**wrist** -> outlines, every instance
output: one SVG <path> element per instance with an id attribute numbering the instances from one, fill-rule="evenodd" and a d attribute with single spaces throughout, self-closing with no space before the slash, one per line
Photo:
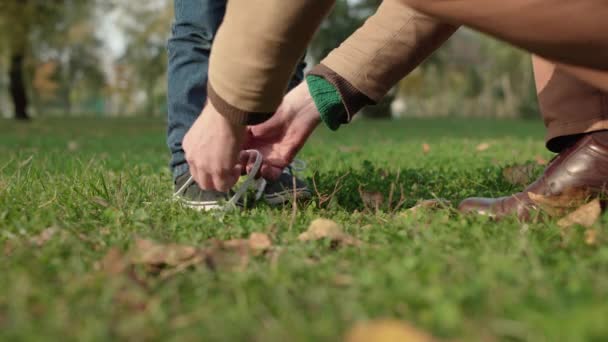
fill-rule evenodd
<path id="1" fill-rule="evenodd" d="M 238 143 L 242 141 L 246 130 L 246 126 L 239 123 L 223 115 L 216 108 L 210 100 L 205 107 L 201 115 L 206 123 L 204 125 L 206 129 L 217 130 L 225 132 L 230 136 L 234 138 Z"/>

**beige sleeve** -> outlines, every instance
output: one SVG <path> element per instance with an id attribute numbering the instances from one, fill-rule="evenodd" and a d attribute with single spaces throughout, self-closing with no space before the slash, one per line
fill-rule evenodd
<path id="1" fill-rule="evenodd" d="M 209 98 L 218 111 L 232 122 L 242 124 L 256 124 L 268 119 L 280 104 L 287 87 L 288 82 L 312 37 L 322 21 L 333 6 L 335 0 L 229 0 L 224 20 L 217 34 L 211 52 L 208 88 Z"/>
<path id="2" fill-rule="evenodd" d="M 369 18 L 362 27 L 358 30 L 339 47 L 333 51 L 322 61 L 322 65 L 313 69 L 312 74 L 327 76 L 327 68 L 332 71 L 353 87 L 372 100 L 378 102 L 398 82 L 419 65 L 451 36 L 459 27 L 444 23 L 413 10 L 398 0 L 384 0 L 380 6 L 376 14 Z M 347 88 L 343 94 L 343 100 L 347 102 L 351 101 Z M 331 74 L 327 79 L 333 83 Z"/>

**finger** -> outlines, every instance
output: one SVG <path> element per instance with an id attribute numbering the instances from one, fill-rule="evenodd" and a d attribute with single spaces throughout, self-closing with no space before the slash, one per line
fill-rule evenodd
<path id="1" fill-rule="evenodd" d="M 238 178 L 239 178 L 247 173 L 245 172 L 246 166 L 246 164 L 242 164 L 240 163 L 236 165 L 235 165 L 232 171 L 232 177 L 237 178 L 237 180 L 238 182 Z"/>
<path id="2" fill-rule="evenodd" d="M 208 174 L 204 174 L 200 172 L 198 174 L 198 179 L 195 178 L 196 181 L 199 187 L 203 190 L 215 191 L 215 190 L 212 179 Z"/>
<path id="3" fill-rule="evenodd" d="M 188 161 L 189 169 L 190 174 L 195 182 L 199 185 L 199 187 L 201 186 L 200 181 L 199 173 L 198 170 L 194 164 Z"/>
<path id="4" fill-rule="evenodd" d="M 252 138 L 257 137 L 262 137 L 273 136 L 277 134 L 277 132 L 281 132 L 285 124 L 285 120 L 276 112 L 271 118 L 264 122 L 260 124 L 253 126 L 248 126 L 248 131 Z"/>
<path id="5" fill-rule="evenodd" d="M 246 165 L 247 173 L 250 174 L 253 172 L 253 169 L 257 160 L 258 153 L 249 153 L 247 163 Z M 259 178 L 259 171 L 255 174 L 256 178 Z"/>
<path id="6" fill-rule="evenodd" d="M 235 167 L 235 173 L 237 169 L 240 175 L 245 175 L 247 171 L 246 166 L 248 165 L 250 157 L 249 154 L 251 154 L 247 151 L 241 151 L 239 155 L 239 160 L 236 166 Z"/>
<path id="7" fill-rule="evenodd" d="M 280 176 L 283 170 L 283 168 L 281 168 L 266 164 L 265 164 L 261 167 L 260 171 L 260 175 L 265 179 L 270 180 L 277 180 Z"/>
<path id="8" fill-rule="evenodd" d="M 235 173 L 229 172 L 222 175 L 216 175 L 212 176 L 213 182 L 214 187 L 216 191 L 224 192 L 228 192 L 238 180 L 238 174 L 233 174 Z"/>

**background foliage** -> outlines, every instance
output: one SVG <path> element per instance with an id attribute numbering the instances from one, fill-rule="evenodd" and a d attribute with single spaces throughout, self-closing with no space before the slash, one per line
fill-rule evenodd
<path id="1" fill-rule="evenodd" d="M 9 70 L 16 70 L 12 63 L 16 55 L 23 56 L 22 76 L 30 114 L 41 117 L 63 115 L 140 115 L 161 116 L 166 112 L 165 87 L 166 53 L 165 47 L 173 16 L 173 2 L 169 0 L 134 2 L 109 0 L 4 0 L 0 4 L 0 114 L 11 117 L 14 112 L 9 90 L 10 80 Z M 401 82 L 380 106 L 366 110 L 369 116 L 388 117 L 391 112 L 397 116 L 447 116 L 534 117 L 537 112 L 531 68 L 527 54 L 467 30 L 461 30 L 420 68 Z M 374 12 L 380 0 L 339 0 L 332 14 L 322 26 L 309 50 L 309 61 L 314 64 L 345 39 Z"/>

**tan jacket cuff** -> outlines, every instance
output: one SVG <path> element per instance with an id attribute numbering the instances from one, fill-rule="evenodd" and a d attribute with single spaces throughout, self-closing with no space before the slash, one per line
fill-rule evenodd
<path id="1" fill-rule="evenodd" d="M 217 94 L 209 81 L 207 86 L 208 98 L 218 112 L 223 116 L 231 123 L 241 125 L 256 125 L 262 123 L 272 117 L 273 113 L 263 112 L 250 112 L 234 107 Z"/>
<path id="2" fill-rule="evenodd" d="M 375 101 L 371 99 L 350 83 L 349 81 L 342 77 L 331 69 L 323 64 L 319 64 L 312 68 L 308 75 L 313 75 L 322 77 L 332 84 L 340 94 L 347 116 L 344 121 L 346 123 L 350 122 L 356 113 L 361 110 L 364 106 L 375 104 Z"/>

